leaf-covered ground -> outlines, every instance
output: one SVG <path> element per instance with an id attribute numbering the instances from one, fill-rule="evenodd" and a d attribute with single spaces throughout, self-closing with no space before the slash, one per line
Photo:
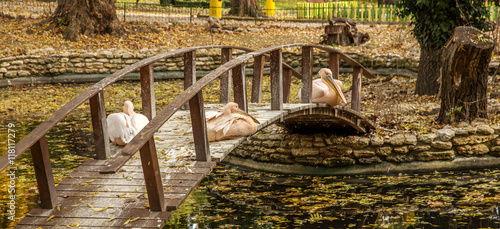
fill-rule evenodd
<path id="1" fill-rule="evenodd" d="M 297 43 L 317 43 L 321 40 L 320 35 L 324 33 L 324 25 L 318 24 L 288 24 L 279 27 L 279 24 L 263 23 L 256 25 L 234 21 L 226 21 L 227 24 L 234 24 L 246 29 L 251 27 L 265 28 L 259 32 L 211 33 L 204 30 L 205 24 L 163 24 L 157 23 L 151 24 L 123 23 L 128 33 L 122 37 L 114 37 L 107 35 L 98 35 L 94 38 L 80 36 L 78 42 L 65 41 L 61 34 L 62 28 L 49 31 L 45 31 L 46 25 L 38 25 L 43 19 L 29 19 L 19 20 L 0 17 L 0 57 L 25 55 L 49 48 L 54 49 L 55 53 L 65 53 L 70 50 L 94 52 L 111 49 L 140 50 L 145 48 L 152 49 L 161 49 L 172 50 L 191 46 L 210 45 L 232 45 L 243 46 L 257 49 L 277 45 Z M 418 57 L 419 47 L 417 43 L 412 37 L 408 26 L 396 25 L 358 25 L 360 31 L 369 33 L 371 40 L 362 46 L 358 47 L 345 47 L 341 49 L 352 52 L 360 52 L 371 55 L 380 55 L 390 53 L 410 57 Z"/>

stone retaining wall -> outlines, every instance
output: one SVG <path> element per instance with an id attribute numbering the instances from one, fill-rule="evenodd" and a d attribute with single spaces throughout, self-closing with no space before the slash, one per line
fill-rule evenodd
<path id="1" fill-rule="evenodd" d="M 107 73 L 111 74 L 123 68 L 146 58 L 162 53 L 166 52 L 166 50 L 152 50 L 146 49 L 135 53 L 124 51 L 104 51 L 97 53 L 87 53 L 75 52 L 61 55 L 57 54 L 45 55 L 48 53 L 53 53 L 53 50 L 47 50 L 39 51 L 44 55 L 32 55 L 12 57 L 0 59 L 0 79 L 6 79 L 22 77 L 45 76 L 53 76 L 67 73 L 86 74 Z M 382 56 L 370 57 L 352 53 L 348 55 L 359 62 L 363 65 L 370 68 L 388 68 L 395 67 L 408 69 L 416 71 L 418 67 L 418 60 L 406 60 L 399 56 L 390 54 Z M 197 70 L 212 70 L 220 66 L 220 53 L 197 53 Z M 181 56 L 165 59 L 154 64 L 154 71 L 158 72 L 169 71 L 183 71 L 183 57 Z M 301 51 L 284 50 L 283 53 L 284 62 L 296 68 L 301 66 Z M 328 56 L 326 52 L 322 52 L 315 55 L 314 67 L 328 66 Z M 341 66 L 349 67 L 346 64 L 341 61 Z M 237 57 L 238 53 L 235 53 L 233 58 Z M 247 64 L 253 65 L 253 60 Z"/>
<path id="2" fill-rule="evenodd" d="M 299 164 L 316 166 L 337 167 L 356 165 L 378 164 L 385 161 L 395 163 L 422 161 L 451 160 L 457 157 L 480 157 L 488 155 L 500 158 L 500 126 L 491 126 L 484 124 L 471 125 L 463 123 L 457 128 L 447 127 L 431 134 L 413 135 L 405 136 L 401 134 L 384 138 L 375 135 L 370 137 L 356 136 L 348 136 L 344 137 L 335 135 L 317 134 L 312 135 L 263 133 L 255 135 L 250 138 L 239 147 L 233 151 L 233 155 L 258 161 L 286 164 Z"/>

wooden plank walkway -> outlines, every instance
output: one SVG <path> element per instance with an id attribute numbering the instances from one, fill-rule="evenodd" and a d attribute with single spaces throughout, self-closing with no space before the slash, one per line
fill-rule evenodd
<path id="1" fill-rule="evenodd" d="M 155 140 L 167 208 L 167 212 L 151 212 L 148 207 L 149 206 L 143 173 L 138 152 L 116 173 L 104 174 L 98 173 L 115 159 L 103 160 L 90 160 L 85 162 L 64 179 L 56 186 L 57 198 L 57 207 L 53 209 L 32 209 L 19 223 L 15 228 L 66 228 L 70 227 L 89 228 L 162 228 L 170 217 L 172 211 L 176 210 L 205 176 L 212 171 L 217 162 L 223 160 L 227 154 L 244 141 L 246 137 L 210 143 L 212 162 L 197 162 L 195 152 L 192 135 L 183 135 L 190 128 L 190 115 L 188 110 L 179 110 L 155 133 Z M 319 104 L 284 104 L 282 111 L 271 110 L 270 105 L 260 104 L 249 104 L 249 113 L 262 123 L 258 126 L 259 130 L 282 118 L 291 112 L 317 107 Z M 206 112 L 220 111 L 224 104 L 205 104 Z M 112 150 L 115 154 L 122 148 L 113 146 Z"/>

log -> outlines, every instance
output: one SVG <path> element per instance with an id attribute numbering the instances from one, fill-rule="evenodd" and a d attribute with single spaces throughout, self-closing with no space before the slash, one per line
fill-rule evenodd
<path id="1" fill-rule="evenodd" d="M 494 43 L 493 39 L 475 28 L 467 26 L 462 26 L 456 28 L 451 38 L 442 49 L 441 62 L 441 83 L 439 96 L 441 100 L 441 107 L 438 119 L 441 124 L 462 121 L 471 121 L 477 118 L 487 118 L 487 94 L 488 66 L 491 59 Z"/>
<path id="2" fill-rule="evenodd" d="M 329 25 L 325 26 L 325 34 L 321 35 L 323 37 L 323 41 L 319 42 L 322 44 L 332 45 L 334 44 L 342 46 L 359 45 L 365 43 L 370 40 L 368 33 L 363 33 L 359 32 L 356 25 L 356 21 L 350 19 L 338 17 L 334 17 L 333 19 L 329 20 Z"/>

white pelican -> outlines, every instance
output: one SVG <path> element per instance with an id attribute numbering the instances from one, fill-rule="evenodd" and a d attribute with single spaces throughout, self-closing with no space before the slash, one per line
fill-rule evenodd
<path id="1" fill-rule="evenodd" d="M 260 124 L 260 122 L 250 115 L 244 111 L 238 108 L 238 103 L 230 102 L 223 108 L 223 112 L 213 117 L 208 118 L 206 123 L 207 127 L 208 141 L 216 141 L 226 139 L 235 138 L 243 136 L 247 136 L 253 134 L 257 131 L 257 125 L 256 123 Z"/>
<path id="2" fill-rule="evenodd" d="M 326 103 L 334 107 L 342 102 L 347 103 L 341 89 L 342 87 L 342 82 L 338 80 L 333 79 L 331 69 L 323 68 L 317 73 L 322 77 L 313 81 L 312 86 L 312 102 L 317 103 Z"/>
<path id="3" fill-rule="evenodd" d="M 123 108 L 123 112 L 110 114 L 107 118 L 108 132 L 109 137 L 112 142 L 116 145 L 125 145 L 130 142 L 133 138 L 149 121 L 144 115 L 135 113 L 133 110 L 133 104 L 129 101 L 125 101 Z"/>

